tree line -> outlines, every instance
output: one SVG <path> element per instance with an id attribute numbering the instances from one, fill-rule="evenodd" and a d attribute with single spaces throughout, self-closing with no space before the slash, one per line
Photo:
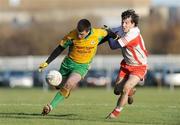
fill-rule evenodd
<path id="1" fill-rule="evenodd" d="M 67 20 L 63 22 L 56 22 L 36 23 L 32 23 L 26 26 L 19 26 L 7 24 L 0 24 L 0 47 L 1 53 L 0 51 L 0 56 L 11 56 L 34 55 L 47 55 L 58 45 L 58 41 L 73 28 L 75 28 L 76 24 L 77 23 L 72 20 Z M 167 22 L 163 22 L 165 21 L 159 17 L 155 16 L 150 16 L 152 17 L 145 18 L 140 20 L 139 25 L 147 48 L 150 54 L 179 54 L 180 52 L 179 45 L 180 47 L 180 23 L 174 23 L 172 24 Z M 100 46 L 98 49 L 97 53 L 100 54 L 120 54 L 119 50 L 114 50 L 112 51 L 109 47 L 107 43 L 105 44 Z M 92 24 L 96 26 L 99 26 L 97 22 L 92 20 Z"/>

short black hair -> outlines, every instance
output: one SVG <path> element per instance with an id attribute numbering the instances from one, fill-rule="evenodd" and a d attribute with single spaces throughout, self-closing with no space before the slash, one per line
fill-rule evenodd
<path id="1" fill-rule="evenodd" d="M 78 22 L 77 27 L 78 32 L 88 31 L 91 30 L 91 24 L 89 20 L 85 19 L 82 19 Z"/>
<path id="2" fill-rule="evenodd" d="M 136 27 L 138 24 L 139 18 L 138 13 L 137 15 L 133 9 L 129 9 L 129 10 L 124 11 L 121 16 L 122 20 L 126 19 L 131 17 L 132 21 L 132 23 L 134 23 Z"/>

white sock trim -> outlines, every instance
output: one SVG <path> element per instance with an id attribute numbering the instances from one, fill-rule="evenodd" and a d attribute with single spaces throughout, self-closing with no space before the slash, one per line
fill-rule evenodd
<path id="1" fill-rule="evenodd" d="M 123 107 L 120 107 L 119 109 L 120 113 L 123 109 Z"/>
<path id="2" fill-rule="evenodd" d="M 116 108 L 115 111 L 120 112 L 120 109 L 118 108 Z"/>
<path id="3" fill-rule="evenodd" d="M 48 105 L 50 106 L 50 110 L 54 109 L 53 108 L 52 105 Z"/>

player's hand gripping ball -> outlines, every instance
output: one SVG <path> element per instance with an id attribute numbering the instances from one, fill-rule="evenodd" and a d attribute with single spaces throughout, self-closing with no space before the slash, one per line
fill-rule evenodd
<path id="1" fill-rule="evenodd" d="M 62 78 L 62 76 L 60 72 L 55 70 L 51 70 L 47 73 L 46 77 L 46 81 L 49 85 L 53 86 L 57 86 L 61 84 Z"/>

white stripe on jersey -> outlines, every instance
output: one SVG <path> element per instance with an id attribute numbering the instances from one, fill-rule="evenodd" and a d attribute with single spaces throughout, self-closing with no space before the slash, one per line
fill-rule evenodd
<path id="1" fill-rule="evenodd" d="M 140 30 L 136 27 L 131 29 L 130 30 L 130 31 L 122 36 L 121 37 L 118 41 L 121 46 L 123 47 L 127 45 L 130 41 L 134 39 L 140 34 Z"/>

